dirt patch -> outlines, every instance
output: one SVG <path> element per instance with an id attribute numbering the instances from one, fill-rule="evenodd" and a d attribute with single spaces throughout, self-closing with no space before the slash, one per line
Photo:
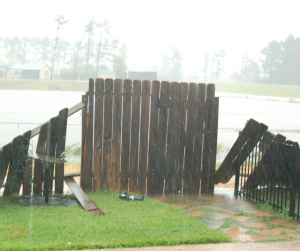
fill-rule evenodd
<path id="1" fill-rule="evenodd" d="M 226 228 L 226 233 L 231 234 L 237 234 L 244 233 L 248 230 L 247 229 L 239 227 L 240 226 L 235 226 L 231 227 L 227 229 Z"/>
<path id="2" fill-rule="evenodd" d="M 246 226 L 246 227 L 257 228 L 267 228 L 266 224 L 262 222 L 246 222 L 242 224 Z"/>
<path id="3" fill-rule="evenodd" d="M 216 213 L 216 218 L 217 216 L 219 220 L 220 219 L 230 218 L 237 221 L 244 222 L 248 220 L 249 218 L 250 220 L 250 217 L 244 216 L 236 216 L 225 214 Z"/>
<path id="4" fill-rule="evenodd" d="M 267 240 L 270 238 L 266 236 L 257 236 L 246 234 L 237 234 L 232 236 L 231 236 L 234 241 L 239 242 L 245 242 L 254 241 Z"/>
<path id="5" fill-rule="evenodd" d="M 187 205 L 181 204 L 168 204 L 171 206 L 182 209 L 187 207 Z"/>
<path id="6" fill-rule="evenodd" d="M 225 209 L 221 207 L 209 206 L 199 206 L 202 208 L 208 208 L 218 210 L 223 211 L 231 215 L 234 214 L 236 213 L 230 210 L 226 209 Z"/>
<path id="7" fill-rule="evenodd" d="M 27 236 L 28 232 L 28 230 L 15 230 L 17 231 L 13 231 L 9 233 L 10 236 L 14 236 L 19 235 Z"/>
<path id="8" fill-rule="evenodd" d="M 201 217 L 203 214 L 203 212 L 199 211 L 192 211 L 190 212 L 186 212 L 188 215 L 196 217 Z"/>
<path id="9" fill-rule="evenodd" d="M 254 210 L 252 210 L 248 212 L 256 215 L 259 216 L 264 216 L 265 217 L 270 216 L 274 216 L 274 214 L 270 212 L 266 211 Z"/>

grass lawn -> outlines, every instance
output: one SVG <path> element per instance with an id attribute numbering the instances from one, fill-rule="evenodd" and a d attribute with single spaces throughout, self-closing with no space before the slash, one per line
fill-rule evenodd
<path id="1" fill-rule="evenodd" d="M 125 247 L 134 247 L 164 245 L 168 245 L 229 242 L 230 238 L 225 234 L 218 230 L 211 229 L 199 220 L 186 214 L 179 209 L 175 208 L 151 198 L 145 198 L 144 202 L 136 201 L 125 201 L 118 198 L 119 193 L 108 191 L 98 191 L 95 193 L 89 193 L 88 196 L 107 214 L 104 216 L 94 216 L 89 212 L 82 209 L 81 206 L 61 207 L 24 207 L 10 203 L 11 197 L 0 197 L 0 250 L 51 250 L 102 248 Z"/>
<path id="2" fill-rule="evenodd" d="M 240 94 L 257 95 L 267 96 L 286 97 L 291 99 L 296 98 L 300 98 L 300 86 L 276 85 L 261 84 L 239 83 L 215 83 L 217 92 L 223 92 Z M 86 92 L 88 89 L 88 81 L 76 81 L 54 80 L 27 80 L 19 79 L 15 80 L 7 79 L 0 79 L 0 90 L 50 90 L 71 91 L 75 91 Z"/>

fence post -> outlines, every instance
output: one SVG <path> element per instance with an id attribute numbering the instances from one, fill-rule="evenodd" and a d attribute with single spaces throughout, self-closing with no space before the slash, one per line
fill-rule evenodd
<path id="1" fill-rule="evenodd" d="M 296 189 L 297 175 L 296 177 L 298 165 L 298 143 L 293 143 L 293 157 L 292 174 L 292 178 L 290 196 L 290 204 L 289 217 L 293 217 L 294 219 L 295 211 L 295 205 Z"/>

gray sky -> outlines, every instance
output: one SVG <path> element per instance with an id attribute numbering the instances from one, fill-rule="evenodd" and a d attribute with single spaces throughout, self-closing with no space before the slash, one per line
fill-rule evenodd
<path id="1" fill-rule="evenodd" d="M 29 0 L 17 0 L 1 2 L 0 29 L 0 36 L 44 36 L 55 37 L 55 17 L 60 14 L 64 15 L 70 21 L 59 35 L 71 41 L 80 39 L 85 25 L 93 15 L 97 21 L 108 20 L 113 36 L 128 45 L 128 63 L 135 61 L 145 69 L 154 65 L 161 66 L 161 56 L 171 46 L 177 45 L 181 49 L 184 60 L 184 71 L 201 70 L 203 62 L 203 55 L 204 51 L 213 52 L 222 48 L 226 51 L 224 75 L 230 75 L 235 69 L 239 72 L 242 54 L 247 52 L 250 58 L 259 59 L 261 50 L 272 40 L 283 40 L 291 33 L 295 36 L 300 36 L 298 4 L 295 0 L 276 1 L 262 0 L 258 1 L 212 0 L 208 1 L 184 0 L 179 1 L 155 0 L 150 1 L 122 0 L 93 1 L 89 0 L 80 1 L 60 0 L 45 1 Z"/>

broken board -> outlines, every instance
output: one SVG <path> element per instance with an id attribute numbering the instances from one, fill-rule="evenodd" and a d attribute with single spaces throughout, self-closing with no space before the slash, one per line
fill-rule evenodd
<path id="1" fill-rule="evenodd" d="M 86 194 L 82 189 L 76 182 L 73 178 L 74 177 L 68 177 L 64 179 L 69 188 L 75 196 L 84 209 L 91 212 L 94 215 L 105 215 L 105 214 Z"/>

